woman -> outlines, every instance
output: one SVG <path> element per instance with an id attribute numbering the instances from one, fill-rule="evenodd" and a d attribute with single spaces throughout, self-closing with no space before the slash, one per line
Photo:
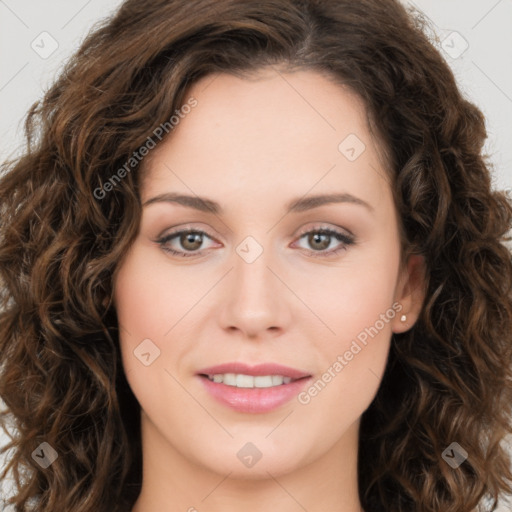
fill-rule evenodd
<path id="1" fill-rule="evenodd" d="M 112 18 L 92 32 L 42 101 L 30 110 L 26 129 L 30 146 L 23 158 L 5 164 L 0 184 L 2 215 L 0 252 L 3 310 L 0 322 L 1 396 L 19 434 L 5 449 L 14 449 L 5 471 L 12 469 L 19 489 L 10 502 L 23 511 L 30 502 L 33 511 L 259 511 L 278 506 L 281 511 L 349 512 L 364 511 L 471 512 L 481 503 L 490 512 L 511 488 L 510 458 L 502 443 L 511 430 L 512 264 L 504 239 L 511 225 L 512 206 L 504 195 L 491 190 L 489 170 L 480 150 L 486 137 L 482 112 L 463 98 L 446 63 L 423 34 L 420 24 L 395 0 L 332 1 L 127 1 Z"/>

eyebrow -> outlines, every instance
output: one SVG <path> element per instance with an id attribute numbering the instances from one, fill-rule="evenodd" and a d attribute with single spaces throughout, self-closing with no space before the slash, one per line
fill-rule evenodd
<path id="1" fill-rule="evenodd" d="M 339 203 L 348 203 L 362 206 L 372 212 L 375 211 L 373 207 L 365 201 L 357 197 L 347 193 L 336 193 L 332 194 L 326 194 L 314 195 L 295 199 L 286 204 L 286 213 L 306 211 L 326 204 Z M 143 202 L 143 207 L 153 204 L 163 202 L 174 203 L 208 213 L 219 214 L 223 214 L 223 209 L 219 203 L 206 197 L 193 196 L 169 192 L 160 194 Z"/>

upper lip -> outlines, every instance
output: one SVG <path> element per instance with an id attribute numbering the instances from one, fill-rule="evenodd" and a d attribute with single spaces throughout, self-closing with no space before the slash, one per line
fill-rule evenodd
<path id="1" fill-rule="evenodd" d="M 254 376 L 277 375 L 298 379 L 311 376 L 309 374 L 293 368 L 273 363 L 264 363 L 253 366 L 250 366 L 241 362 L 230 362 L 201 369 L 197 374 L 200 375 L 210 375 L 230 373 L 238 374 L 242 374 Z"/>

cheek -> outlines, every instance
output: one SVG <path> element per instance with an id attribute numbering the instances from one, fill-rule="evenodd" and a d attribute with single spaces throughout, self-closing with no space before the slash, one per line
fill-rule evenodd
<path id="1" fill-rule="evenodd" d="M 142 244 L 133 246 L 119 270 L 114 287 L 114 300 L 119 326 L 120 348 L 124 370 L 130 384 L 140 403 L 149 404 L 154 398 L 154 389 L 163 389 L 169 385 L 170 378 L 166 370 L 175 373 L 176 361 L 180 361 L 183 356 L 193 348 L 183 330 L 187 320 L 197 311 L 195 307 L 211 286 L 211 280 L 204 276 L 194 277 L 194 270 L 177 267 L 173 269 L 167 260 Z"/>
<path id="2" fill-rule="evenodd" d="M 312 432 L 323 430 L 325 435 L 324 442 L 326 446 L 358 419 L 370 405 L 379 388 L 386 365 L 392 333 L 391 328 L 391 321 L 397 313 L 393 308 L 393 287 L 385 275 L 381 279 L 369 278 L 368 273 L 359 275 L 356 271 L 345 277 L 330 282 L 331 300 L 325 301 L 323 309 L 319 309 L 321 318 L 335 333 L 315 337 L 317 353 L 321 353 L 321 371 L 298 398 L 308 425 L 305 429 Z M 328 411 L 330 421 L 325 423 L 326 411 Z"/>
<path id="3" fill-rule="evenodd" d="M 338 420 L 335 424 L 343 423 L 344 419 L 357 418 L 370 404 L 378 389 L 386 365 L 392 333 L 392 321 L 398 313 L 399 306 L 394 300 L 395 287 L 398 274 L 399 253 L 397 248 L 383 245 L 380 250 L 367 251 L 348 256 L 338 268 L 326 270 L 323 275 L 318 273 L 304 285 L 304 292 L 308 289 L 308 306 L 317 313 L 326 328 L 321 329 L 324 335 L 310 336 L 315 340 L 317 352 L 321 353 L 321 364 L 323 371 L 299 401 L 309 407 L 321 416 L 322 410 L 329 409 Z"/>
<path id="4" fill-rule="evenodd" d="M 118 272 L 114 289 L 114 300 L 119 327 L 119 341 L 123 368 L 129 385 L 143 410 L 158 410 L 159 398 L 155 390 L 164 389 L 169 386 L 170 377 L 164 370 L 168 367 L 166 363 L 167 351 L 164 343 L 170 336 L 164 336 L 184 313 L 177 311 L 176 296 L 180 295 L 171 284 L 166 282 L 166 277 L 159 265 L 149 261 L 144 250 L 137 246 L 133 246 Z M 169 403 L 173 402 L 169 393 Z M 170 301 L 173 296 L 175 302 Z"/>
<path id="5" fill-rule="evenodd" d="M 340 350 L 361 332 L 378 322 L 379 329 L 391 334 L 390 321 L 396 313 L 392 308 L 395 292 L 399 261 L 398 252 L 388 250 L 388 254 L 375 250 L 373 254 L 369 251 L 350 254 L 336 267 L 325 267 L 319 271 L 302 273 L 303 276 L 296 286 L 299 295 L 306 298 L 305 303 L 321 322 L 311 322 L 320 326 L 326 340 L 330 340 L 333 350 Z M 387 315 L 387 321 L 383 327 L 380 315 Z"/>
<path id="6" fill-rule="evenodd" d="M 174 272 L 170 272 L 170 265 L 163 259 L 154 257 L 155 251 L 149 251 L 142 247 L 135 246 L 119 271 L 115 285 L 115 302 L 118 320 L 121 325 L 120 329 L 124 336 L 124 343 L 139 343 L 145 338 L 154 339 L 156 344 L 163 344 L 171 335 L 173 327 L 199 299 L 201 295 L 198 291 L 198 286 L 191 286 L 190 274 L 179 269 Z"/>
<path id="7" fill-rule="evenodd" d="M 152 282 L 153 273 L 143 273 L 144 267 L 137 264 L 137 259 L 133 258 L 126 261 L 119 273 L 115 288 L 115 300 L 117 316 L 123 340 L 131 344 L 138 342 L 147 337 L 155 337 L 160 330 L 155 322 L 158 314 L 158 309 L 154 307 L 160 291 L 155 288 Z"/>
<path id="8" fill-rule="evenodd" d="M 135 369 L 137 374 L 146 368 L 145 364 L 149 363 L 147 368 L 154 368 L 159 365 L 161 359 L 164 335 L 172 326 L 172 317 L 173 305 L 167 301 L 168 297 L 162 295 L 164 288 L 158 267 L 149 264 L 144 259 L 143 251 L 134 246 L 125 259 L 122 266 L 119 270 L 114 287 L 114 300 L 119 327 L 120 346 L 124 368 L 127 375 Z"/>

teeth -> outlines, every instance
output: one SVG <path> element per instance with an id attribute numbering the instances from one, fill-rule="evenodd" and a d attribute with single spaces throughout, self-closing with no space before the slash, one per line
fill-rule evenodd
<path id="1" fill-rule="evenodd" d="M 291 378 L 278 375 L 258 376 L 253 376 L 242 374 L 225 373 L 227 374 L 222 374 L 208 375 L 208 379 L 217 383 L 223 383 L 226 385 L 242 388 L 266 388 L 290 383 L 292 379 Z"/>

